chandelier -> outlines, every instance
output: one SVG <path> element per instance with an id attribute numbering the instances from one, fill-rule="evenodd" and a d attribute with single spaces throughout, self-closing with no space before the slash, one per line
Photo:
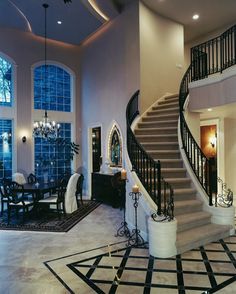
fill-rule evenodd
<path id="1" fill-rule="evenodd" d="M 60 128 L 60 124 L 58 124 L 54 121 L 49 120 L 46 107 L 45 108 L 45 112 L 43 118 L 43 120 L 41 121 L 34 122 L 33 129 L 33 137 L 52 138 L 56 138 L 59 132 Z M 47 76 L 48 78 L 47 65 L 47 9 L 49 5 L 45 3 L 42 5 L 45 11 L 45 28 L 44 41 L 45 39 L 44 45 L 45 43 L 44 50 L 45 55 L 44 70 L 44 98 L 46 102 L 46 95 L 47 91 L 46 91 L 48 84 L 47 86 L 48 81 Z"/>

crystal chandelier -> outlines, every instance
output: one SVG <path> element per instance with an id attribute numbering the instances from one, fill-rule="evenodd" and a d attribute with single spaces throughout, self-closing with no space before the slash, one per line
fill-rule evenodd
<path id="1" fill-rule="evenodd" d="M 41 121 L 34 122 L 33 129 L 33 137 L 52 138 L 56 138 L 59 132 L 60 128 L 60 124 L 58 124 L 54 121 L 50 121 L 48 117 L 47 111 L 45 108 L 45 114 L 44 112 L 43 120 Z M 47 76 L 48 72 L 47 71 L 47 8 L 50 6 L 46 3 L 42 5 L 45 10 L 45 30 L 44 41 L 45 39 L 44 45 L 45 43 L 44 50 L 45 55 L 44 72 L 44 98 L 46 102 Z"/>

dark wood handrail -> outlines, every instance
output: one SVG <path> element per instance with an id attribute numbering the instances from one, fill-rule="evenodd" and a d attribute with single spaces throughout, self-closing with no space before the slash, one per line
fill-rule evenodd
<path id="1" fill-rule="evenodd" d="M 153 219 L 157 220 L 160 216 L 164 216 L 164 219 L 172 220 L 174 216 L 174 193 L 171 185 L 166 182 L 161 176 L 161 164 L 159 160 L 155 161 L 145 150 L 142 146 L 137 140 L 133 132 L 131 127 L 132 123 L 139 113 L 138 107 L 139 89 L 131 98 L 127 106 L 126 112 L 127 128 L 127 149 L 131 163 L 132 163 L 132 169 L 135 171 L 146 190 L 156 204 L 157 206 L 157 212 L 153 214 Z M 162 195 L 162 190 L 163 192 L 163 198 Z"/>

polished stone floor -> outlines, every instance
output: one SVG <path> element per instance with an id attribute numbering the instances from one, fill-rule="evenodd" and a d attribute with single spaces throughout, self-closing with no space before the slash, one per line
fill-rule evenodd
<path id="1" fill-rule="evenodd" d="M 159 259 L 149 256 L 147 248 L 130 248 L 126 246 L 125 240 L 114 236 L 122 218 L 122 211 L 102 204 L 67 233 L 55 233 L 0 231 L 0 294 L 32 294 L 91 293 L 123 293 L 127 294 L 152 293 L 157 294 L 176 293 L 186 294 L 195 293 L 236 293 L 236 237 L 231 237 L 205 246 L 168 259 Z"/>

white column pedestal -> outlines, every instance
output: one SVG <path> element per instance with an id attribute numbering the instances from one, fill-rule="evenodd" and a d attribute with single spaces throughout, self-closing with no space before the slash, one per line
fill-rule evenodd
<path id="1" fill-rule="evenodd" d="M 155 222 L 151 217 L 148 219 L 149 241 L 149 252 L 151 256 L 157 257 L 164 258 L 173 256 L 177 254 L 176 243 L 177 222 L 176 220 L 160 222 Z"/>

